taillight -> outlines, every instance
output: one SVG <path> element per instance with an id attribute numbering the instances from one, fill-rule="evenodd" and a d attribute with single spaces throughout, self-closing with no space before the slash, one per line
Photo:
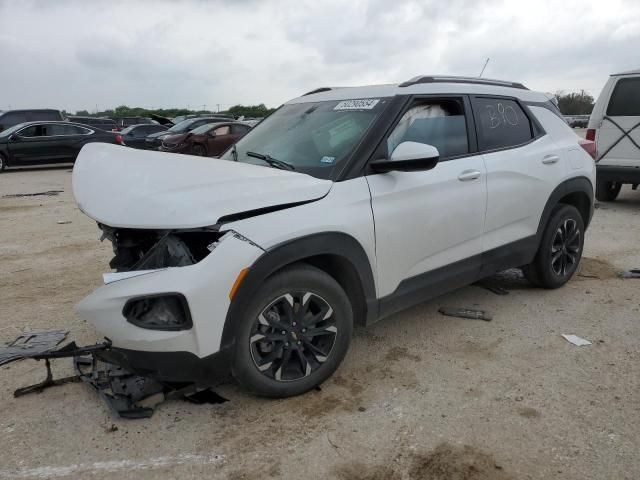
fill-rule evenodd
<path id="1" fill-rule="evenodd" d="M 586 134 L 586 140 L 593 141 L 595 142 L 596 129 L 587 129 Z"/>
<path id="2" fill-rule="evenodd" d="M 118 134 L 116 134 L 115 139 L 116 144 L 125 145 L 122 135 Z"/>
<path id="3" fill-rule="evenodd" d="M 595 142 L 590 140 L 591 139 L 583 140 L 582 139 L 578 141 L 580 145 L 595 161 L 596 157 L 596 144 Z"/>

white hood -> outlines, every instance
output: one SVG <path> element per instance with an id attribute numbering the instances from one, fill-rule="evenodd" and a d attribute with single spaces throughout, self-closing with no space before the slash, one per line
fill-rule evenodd
<path id="1" fill-rule="evenodd" d="M 217 159 L 134 149 L 110 144 L 92 143 L 82 148 L 73 170 L 73 191 L 79 209 L 98 222 L 112 227 L 154 229 L 175 228 L 192 228 L 214 225 L 221 217 L 253 210 L 292 203 L 316 200 L 326 195 L 332 186 L 332 181 L 319 179 L 305 174 L 267 167 Z"/>

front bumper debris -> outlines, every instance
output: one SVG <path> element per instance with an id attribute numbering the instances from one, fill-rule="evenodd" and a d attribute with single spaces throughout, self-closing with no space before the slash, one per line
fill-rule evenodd
<path id="1" fill-rule="evenodd" d="M 211 384 L 189 382 L 169 383 L 156 380 L 148 376 L 144 376 L 133 373 L 120 366 L 102 360 L 111 350 L 111 341 L 107 339 L 101 343 L 79 348 L 74 341 L 59 349 L 46 351 L 10 359 L 13 361 L 22 358 L 31 358 L 35 360 L 44 360 L 47 373 L 44 381 L 33 385 L 17 389 L 14 393 L 15 398 L 31 393 L 40 392 L 47 388 L 75 382 L 84 382 L 99 394 L 116 417 L 130 419 L 151 417 L 157 405 L 168 399 L 183 398 L 194 403 L 221 403 L 228 401 L 210 389 Z M 50 361 L 51 359 L 72 357 L 76 375 L 53 380 Z"/>

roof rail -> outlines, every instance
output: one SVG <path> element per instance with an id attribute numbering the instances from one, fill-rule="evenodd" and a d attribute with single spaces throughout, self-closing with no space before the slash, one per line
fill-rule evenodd
<path id="1" fill-rule="evenodd" d="M 406 87 L 417 84 L 430 83 L 465 83 L 489 85 L 522 89 L 529 90 L 521 83 L 474 77 L 448 76 L 416 76 L 407 81 L 400 84 L 399 87 Z"/>
<path id="2" fill-rule="evenodd" d="M 332 89 L 331 87 L 321 87 L 306 93 L 301 96 L 305 96 L 318 93 L 329 91 L 333 90 Z"/>

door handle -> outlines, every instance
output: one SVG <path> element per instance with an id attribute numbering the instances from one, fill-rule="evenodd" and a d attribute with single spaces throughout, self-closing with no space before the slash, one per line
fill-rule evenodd
<path id="1" fill-rule="evenodd" d="M 543 157 L 542 162 L 544 164 L 553 164 L 557 163 L 560 159 L 559 156 L 551 154 L 552 155 L 545 155 L 547 156 Z"/>
<path id="2" fill-rule="evenodd" d="M 476 170 L 465 170 L 458 176 L 458 180 L 463 181 L 469 181 L 474 180 L 479 178 L 481 174 L 481 172 Z"/>

